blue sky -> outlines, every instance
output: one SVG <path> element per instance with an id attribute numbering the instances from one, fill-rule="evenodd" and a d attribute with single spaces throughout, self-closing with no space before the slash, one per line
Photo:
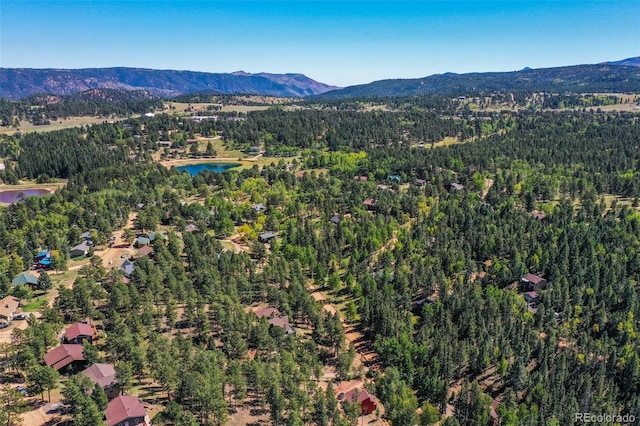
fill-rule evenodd
<path id="1" fill-rule="evenodd" d="M 599 62 L 640 56 L 640 0 L 566 1 L 415 1 L 403 2 L 361 1 L 348 2 L 314 1 L 79 1 L 69 0 L 59 1 L 1 0 L 0 5 L 0 67 L 71 68 L 123 66 L 215 72 L 297 72 L 326 83 L 344 86 L 388 78 L 412 78 L 447 72 L 502 71 Z"/>

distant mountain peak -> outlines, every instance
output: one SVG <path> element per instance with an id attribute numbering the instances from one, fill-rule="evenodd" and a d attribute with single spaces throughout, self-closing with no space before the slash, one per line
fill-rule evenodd
<path id="1" fill-rule="evenodd" d="M 638 57 L 633 57 L 617 61 L 605 62 L 598 64 L 601 65 L 608 65 L 625 66 L 629 66 L 640 67 L 640 56 Z"/>

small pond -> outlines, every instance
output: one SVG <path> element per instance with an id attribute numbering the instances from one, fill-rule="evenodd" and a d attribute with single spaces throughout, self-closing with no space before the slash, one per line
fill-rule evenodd
<path id="1" fill-rule="evenodd" d="M 9 204 L 19 200 L 23 195 L 24 197 L 31 196 L 39 196 L 51 194 L 50 190 L 43 188 L 36 189 L 22 189 L 8 190 L 0 191 L 0 203 Z"/>
<path id="2" fill-rule="evenodd" d="M 229 169 L 241 166 L 241 164 L 215 163 L 203 163 L 199 164 L 193 164 L 181 166 L 176 167 L 179 172 L 186 171 L 192 176 L 206 170 L 215 172 L 219 173 Z"/>

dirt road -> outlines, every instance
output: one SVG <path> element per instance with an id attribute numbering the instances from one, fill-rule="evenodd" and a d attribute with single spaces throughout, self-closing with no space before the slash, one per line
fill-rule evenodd
<path id="1" fill-rule="evenodd" d="M 356 355 L 353 366 L 357 368 L 364 366 L 366 370 L 371 369 L 378 370 L 380 367 L 378 354 L 373 350 L 371 342 L 366 339 L 364 335 L 357 330 L 353 325 L 346 323 L 340 315 L 340 320 L 344 329 L 346 340 L 348 344 L 353 343 L 356 350 Z M 314 300 L 319 303 L 323 303 L 323 309 L 334 315 L 339 311 L 326 299 L 326 295 L 315 286 L 310 286 L 311 294 Z"/>

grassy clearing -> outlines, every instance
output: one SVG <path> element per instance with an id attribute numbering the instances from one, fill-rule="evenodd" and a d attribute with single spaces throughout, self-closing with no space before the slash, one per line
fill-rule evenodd
<path id="1" fill-rule="evenodd" d="M 0 191 L 5 190 L 18 190 L 41 189 L 50 189 L 57 190 L 61 188 L 66 184 L 66 180 L 60 180 L 51 183 L 39 184 L 33 181 L 22 181 L 16 185 L 0 184 Z"/>
<path id="2" fill-rule="evenodd" d="M 436 147 L 453 145 L 459 143 L 461 143 L 458 138 L 454 137 L 447 136 L 442 140 L 434 143 L 412 144 L 412 147 L 418 147 L 429 148 Z"/>
<path id="3" fill-rule="evenodd" d="M 100 124 L 106 122 L 111 122 L 124 119 L 124 117 L 116 118 L 94 117 L 84 117 L 70 117 L 66 119 L 60 119 L 48 125 L 35 125 L 27 121 L 21 121 L 18 128 L 8 126 L 6 127 L 0 127 L 0 134 L 13 134 L 18 130 L 23 133 L 34 132 L 46 132 L 94 124 Z M 132 117 L 136 117 L 139 115 L 132 115 Z"/>
<path id="4" fill-rule="evenodd" d="M 25 312 L 34 312 L 39 310 L 46 302 L 46 300 L 44 296 L 40 296 L 33 299 L 28 303 L 22 306 L 22 310 Z"/>

